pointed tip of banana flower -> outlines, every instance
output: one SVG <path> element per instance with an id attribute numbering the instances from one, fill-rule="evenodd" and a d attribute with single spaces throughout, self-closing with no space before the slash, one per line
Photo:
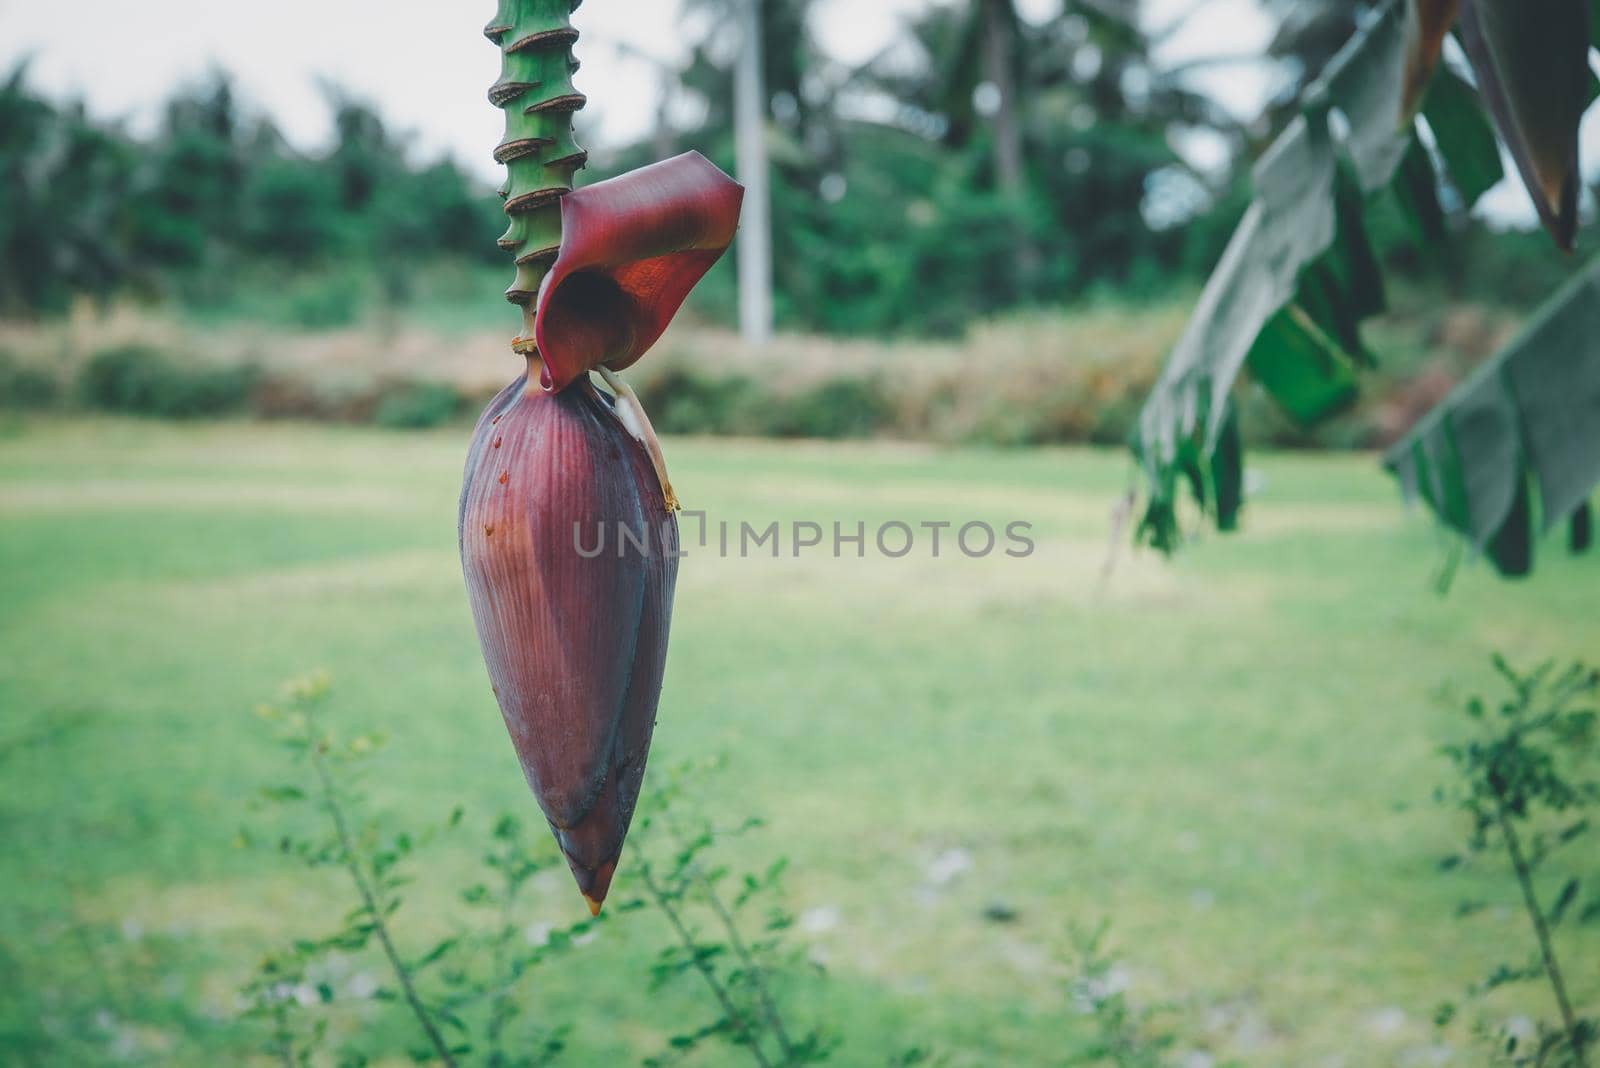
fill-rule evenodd
<path id="1" fill-rule="evenodd" d="M 562 239 L 559 255 L 540 287 L 536 308 L 536 342 L 544 363 L 540 384 L 546 392 L 557 392 L 597 366 L 619 371 L 635 363 L 661 336 L 693 287 L 730 246 L 737 229 L 744 188 L 697 152 L 690 152 L 569 193 L 561 199 Z"/>
<path id="2" fill-rule="evenodd" d="M 574 874 L 579 884 L 580 893 L 588 906 L 592 916 L 598 917 L 608 894 L 617 866 L 615 860 L 601 865 L 592 871 L 582 871 L 575 864 L 571 865 Z"/>

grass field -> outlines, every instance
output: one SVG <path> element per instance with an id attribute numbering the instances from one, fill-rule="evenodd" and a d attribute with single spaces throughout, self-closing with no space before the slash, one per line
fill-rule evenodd
<path id="1" fill-rule="evenodd" d="M 788 906 L 835 920 L 799 932 L 829 976 L 800 994 L 796 1011 L 842 1038 L 836 1064 L 877 1065 L 915 1045 L 953 1066 L 1050 1065 L 1084 1025 L 1068 992 L 1073 928 L 1112 918 L 1115 952 L 1135 1002 L 1176 1004 L 1176 1064 L 1335 1065 L 1483 1064 L 1463 1025 L 1437 1034 L 1432 1010 L 1527 944 L 1511 883 L 1489 864 L 1448 878 L 1436 870 L 1465 829 L 1431 799 L 1446 770 L 1436 753 L 1469 690 L 1490 690 L 1489 652 L 1524 660 L 1600 653 L 1600 563 L 1551 552 L 1533 581 L 1510 585 L 1469 567 L 1446 599 L 1429 587 L 1443 548 L 1426 519 L 1406 514 L 1371 457 L 1256 456 L 1266 482 L 1240 537 L 1206 539 L 1173 562 L 1129 554 L 1102 586 L 1110 511 L 1130 472 L 1121 453 L 945 451 L 919 447 L 669 440 L 675 486 L 715 521 L 1031 521 L 1039 549 L 1031 558 L 725 558 L 702 552 L 684 560 L 654 764 L 724 752 L 729 762 L 699 786 L 708 813 L 768 820 L 733 860 L 756 867 L 789 856 Z M 503 809 L 533 810 L 491 698 L 459 579 L 454 525 L 463 431 L 408 435 L 323 427 L 26 420 L 0 432 L 0 1062 L 158 1064 L 247 1064 L 260 1036 L 236 1020 L 237 990 L 267 947 L 329 929 L 348 905 L 337 882 L 232 843 L 239 826 L 269 819 L 248 801 L 290 766 L 252 709 L 294 675 L 329 670 L 339 726 L 390 734 L 370 793 L 378 811 L 420 824 L 460 803 L 476 827 Z M 573 1024 L 568 1064 L 637 1064 L 687 1019 L 712 1015 L 691 984 L 650 994 L 645 971 L 668 934 L 653 911 L 614 914 L 591 943 L 545 966 L 535 981 L 542 1015 Z M 414 946 L 450 923 L 469 843 L 434 845 L 399 925 Z M 1600 1000 L 1600 930 L 1564 942 L 1580 1002 Z M 570 923 L 583 905 L 564 877 L 541 881 L 533 919 Z M 1552 1015 L 1537 988 L 1495 995 L 1492 1013 Z M 1471 895 L 1507 904 L 1462 921 L 1453 910 Z M 388 1017 L 393 1064 L 405 1063 L 405 1022 Z M 693 1064 L 741 1064 L 735 1051 L 709 1048 Z M 996 902 L 1016 912 L 1012 923 L 984 918 Z"/>

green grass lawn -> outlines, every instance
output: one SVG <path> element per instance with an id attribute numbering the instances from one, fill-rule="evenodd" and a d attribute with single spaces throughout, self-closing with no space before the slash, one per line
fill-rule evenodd
<path id="1" fill-rule="evenodd" d="M 1173 562 L 1127 553 L 1102 584 L 1110 511 L 1130 472 L 1123 454 L 673 440 L 667 448 L 686 505 L 734 522 L 1030 521 L 1039 547 L 1031 559 L 727 558 L 701 552 L 684 560 L 654 766 L 725 753 L 728 763 L 697 785 L 704 811 L 720 820 L 767 819 L 728 859 L 753 868 L 787 855 L 786 906 L 833 919 L 795 933 L 828 974 L 796 993 L 795 1012 L 843 1039 L 836 1064 L 877 1065 L 916 1045 L 954 1066 L 1053 1065 L 1084 1024 L 1070 997 L 1072 930 L 1112 918 L 1115 954 L 1136 1003 L 1173 1002 L 1183 1064 L 1351 1066 L 1484 1062 L 1463 1025 L 1436 1034 L 1432 1010 L 1528 944 L 1511 883 L 1491 864 L 1448 877 L 1436 870 L 1465 829 L 1431 797 L 1447 771 L 1437 753 L 1469 691 L 1492 689 L 1488 658 L 1593 657 L 1600 648 L 1600 562 L 1551 550 L 1534 580 L 1512 585 L 1470 566 L 1443 599 L 1429 585 L 1444 549 L 1425 517 L 1407 515 L 1371 457 L 1255 456 L 1267 482 L 1239 537 L 1207 537 Z M 247 1064 L 261 1035 L 237 1020 L 239 987 L 269 947 L 329 931 L 350 903 L 336 879 L 232 843 L 241 825 L 273 830 L 252 796 L 296 771 L 253 710 L 288 678 L 325 668 L 336 680 L 330 715 L 344 731 L 380 729 L 390 735 L 369 790 L 377 812 L 419 826 L 462 804 L 470 829 L 511 808 L 536 816 L 492 701 L 459 577 L 454 517 L 464 431 L 408 435 L 321 427 L 40 421 L 10 424 L 0 442 L 0 1063 L 51 1064 L 50 1044 L 123 1064 Z M 689 982 L 651 994 L 646 970 L 669 934 L 654 911 L 612 914 L 592 942 L 544 965 L 532 986 L 543 1018 L 571 1023 L 569 1064 L 635 1064 L 714 1009 Z M 416 950 L 461 918 L 449 892 L 470 882 L 476 843 L 447 837 L 425 855 L 399 930 Z M 1580 1002 L 1600 1000 L 1600 929 L 1561 935 Z M 583 907 L 564 875 L 542 880 L 527 921 L 572 922 Z M 1542 989 L 1495 994 L 1492 1015 L 1551 1014 Z M 395 1064 L 412 1040 L 402 1017 L 379 1016 Z M 1456 902 L 1477 895 L 1506 905 L 1457 920 Z M 738 1052 L 712 1047 L 691 1063 L 742 1064 Z M 633 893 L 626 857 L 613 895 Z M 1006 924 L 984 916 L 998 902 L 1016 913 Z"/>

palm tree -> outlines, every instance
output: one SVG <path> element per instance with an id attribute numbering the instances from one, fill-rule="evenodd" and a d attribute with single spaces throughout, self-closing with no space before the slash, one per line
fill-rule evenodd
<path id="1" fill-rule="evenodd" d="M 1011 285 L 1023 298 L 1044 299 L 1058 295 L 1063 270 L 1038 270 L 1046 242 L 1035 235 L 1039 225 L 1061 227 L 1074 234 L 1103 230 L 1106 222 L 1121 235 L 1109 243 L 1121 243 L 1128 234 L 1127 215 L 1138 213 L 1143 175 L 1163 166 L 1184 167 L 1164 144 L 1173 124 L 1222 131 L 1237 154 L 1246 143 L 1237 123 L 1212 102 L 1186 86 L 1180 72 L 1161 71 L 1151 58 L 1154 35 L 1143 26 L 1138 0 L 1067 0 L 1060 13 L 1038 26 L 1021 19 L 1014 0 L 965 0 L 929 9 L 908 24 L 906 43 L 888 49 L 861 72 L 859 85 L 898 101 L 908 129 L 936 129 L 944 144 L 957 150 L 977 142 L 986 152 L 989 188 L 1010 205 L 1018 221 Z M 1083 235 L 1098 257 L 1117 253 L 1091 234 Z M 1195 175 L 1191 180 L 1209 185 L 1208 177 Z"/>
<path id="2" fill-rule="evenodd" d="M 687 0 L 687 13 L 702 18 L 707 33 L 692 51 L 691 62 L 682 77 L 684 87 L 702 96 L 708 108 L 702 136 L 731 136 L 736 157 L 736 171 L 747 189 L 735 257 L 739 273 L 739 316 L 743 335 L 750 344 L 762 345 L 771 335 L 773 319 L 773 232 L 771 218 L 774 183 L 783 180 L 770 168 L 767 147 L 772 135 L 772 101 L 780 98 L 792 112 L 803 146 L 816 113 L 805 83 L 818 55 L 807 26 L 813 0 Z M 817 169 L 823 161 L 813 160 L 809 169 Z"/>
<path id="3" fill-rule="evenodd" d="M 1022 165 L 1023 147 L 1018 113 L 1016 69 L 1021 36 L 1018 31 L 1019 19 L 1012 0 L 977 0 L 973 31 L 981 37 L 982 70 L 992 103 L 993 149 L 993 165 L 997 187 L 1008 196 L 1021 195 L 1024 183 Z"/>

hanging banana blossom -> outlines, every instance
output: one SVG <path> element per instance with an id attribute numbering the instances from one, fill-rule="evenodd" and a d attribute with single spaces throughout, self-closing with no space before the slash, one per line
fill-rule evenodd
<path id="1" fill-rule="evenodd" d="M 663 678 L 678 558 L 677 506 L 658 442 L 636 397 L 616 376 L 654 345 L 694 285 L 728 248 L 736 229 L 743 188 L 694 152 L 574 192 L 572 180 L 587 158 L 572 138 L 572 116 L 586 101 L 572 86 L 575 0 L 503 0 L 485 35 L 503 51 L 503 71 L 489 98 L 506 112 L 507 132 L 494 156 L 509 169 L 503 193 L 510 226 L 499 244 L 515 256 L 517 275 L 506 297 L 523 309 L 523 329 L 511 348 L 526 359 L 526 372 L 493 399 L 478 421 L 467 460 L 459 516 L 460 549 L 469 598 L 493 689 L 521 766 L 592 912 L 598 914 L 615 873 L 644 773 Z M 599 373 L 612 392 L 597 390 L 590 373 Z"/>

